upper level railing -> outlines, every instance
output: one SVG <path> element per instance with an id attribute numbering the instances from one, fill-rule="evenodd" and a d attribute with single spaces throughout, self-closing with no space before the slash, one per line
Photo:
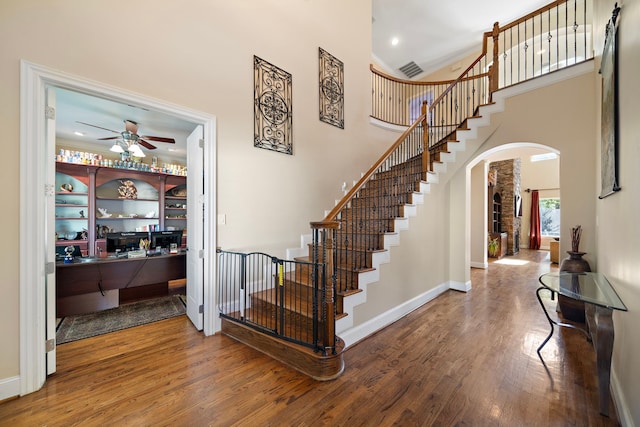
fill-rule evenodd
<path id="1" fill-rule="evenodd" d="M 438 127 L 430 131 L 429 137 L 435 144 L 474 112 L 477 106 L 490 101 L 492 93 L 500 89 L 574 65 L 593 58 L 592 33 L 592 11 L 591 0 L 558 0 L 504 26 L 495 23 L 492 30 L 484 34 L 479 57 L 456 80 L 434 82 L 401 80 L 372 68 L 372 117 L 393 125 L 408 126 L 418 119 L 421 112 L 420 105 L 425 101 L 429 106 L 428 125 Z"/>

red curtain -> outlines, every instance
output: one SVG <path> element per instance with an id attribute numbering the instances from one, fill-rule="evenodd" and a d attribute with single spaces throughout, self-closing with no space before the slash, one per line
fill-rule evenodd
<path id="1" fill-rule="evenodd" d="M 539 201 L 539 193 L 536 189 L 531 192 L 531 206 L 530 223 L 529 246 L 530 249 L 539 249 L 541 244 L 540 216 Z"/>

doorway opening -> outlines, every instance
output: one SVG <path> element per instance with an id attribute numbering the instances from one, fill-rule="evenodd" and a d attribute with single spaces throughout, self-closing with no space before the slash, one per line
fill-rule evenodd
<path id="1" fill-rule="evenodd" d="M 38 389 L 45 383 L 47 373 L 55 371 L 55 291 L 47 288 L 47 284 L 55 281 L 55 256 L 52 212 L 55 196 L 52 179 L 55 168 L 55 108 L 51 108 L 49 95 L 59 88 L 167 114 L 190 123 L 200 129 L 201 138 L 193 138 L 190 149 L 201 150 L 201 155 L 187 156 L 201 161 L 200 173 L 196 174 L 202 181 L 202 193 L 188 198 L 201 205 L 192 212 L 202 212 L 202 223 L 191 241 L 195 262 L 201 264 L 201 277 L 196 278 L 200 287 L 196 305 L 191 312 L 200 316 L 205 335 L 211 335 L 220 328 L 215 315 L 215 250 L 206 250 L 215 247 L 216 224 L 209 218 L 215 218 L 215 117 L 163 101 L 137 94 L 23 61 L 21 65 L 21 138 L 20 175 L 21 195 L 20 210 L 22 220 L 20 226 L 20 394 L 24 395 Z"/>
<path id="2" fill-rule="evenodd" d="M 187 140 L 198 124 L 171 115 L 54 86 L 47 94 L 56 99 L 46 101 L 55 111 L 55 204 L 54 213 L 56 257 L 56 345 L 184 313 L 187 300 L 186 248 L 194 245 L 187 231 L 187 207 L 190 203 L 186 184 L 189 149 Z M 78 255 L 60 263 L 66 257 L 64 251 L 73 245 Z M 125 261 L 142 253 L 149 255 L 136 261 Z M 150 274 L 170 264 L 162 274 Z M 175 244 L 175 250 L 170 251 L 169 240 Z"/>
<path id="3" fill-rule="evenodd" d="M 515 254 L 522 249 L 528 249 L 529 223 L 531 202 L 527 188 L 554 188 L 559 193 L 560 159 L 556 150 L 548 146 L 534 143 L 512 143 L 503 145 L 487 151 L 472 161 L 467 168 L 470 183 L 467 189 L 469 195 L 470 233 L 468 251 L 470 258 L 470 267 L 488 269 L 491 261 Z M 547 162 L 532 162 L 531 157 L 542 153 L 554 153 L 554 158 Z M 542 249 L 549 250 L 548 244 Z M 500 202 L 496 205 L 496 195 Z"/>

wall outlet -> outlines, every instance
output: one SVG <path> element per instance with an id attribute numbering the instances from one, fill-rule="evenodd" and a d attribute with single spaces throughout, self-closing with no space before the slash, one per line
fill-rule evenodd
<path id="1" fill-rule="evenodd" d="M 226 223 L 226 215 L 224 214 L 218 214 L 218 225 L 225 225 Z"/>

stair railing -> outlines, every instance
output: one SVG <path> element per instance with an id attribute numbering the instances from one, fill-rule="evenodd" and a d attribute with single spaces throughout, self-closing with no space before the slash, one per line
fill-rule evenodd
<path id="1" fill-rule="evenodd" d="M 434 102 L 429 105 L 426 118 L 427 124 L 427 145 L 430 156 L 429 170 L 432 170 L 433 162 L 438 160 L 438 154 L 447 150 L 447 143 L 455 141 L 455 131 L 459 129 L 467 119 L 476 115 L 479 106 L 491 103 L 492 85 L 496 80 L 495 75 L 496 70 L 491 66 L 487 65 L 488 57 L 486 53 L 487 43 L 491 33 L 486 33 L 483 52 Z"/>
<path id="2" fill-rule="evenodd" d="M 498 65 L 500 71 L 497 75 L 496 89 L 503 88 L 593 59 L 592 18 L 592 0 L 558 0 L 506 25 L 498 27 L 493 63 Z"/>
<path id="3" fill-rule="evenodd" d="M 569 64 L 569 55 L 574 58 L 574 64 L 589 57 L 587 36 L 590 32 L 586 25 L 590 0 L 558 0 L 502 28 L 496 22 L 491 31 L 484 33 L 481 54 L 454 81 L 433 83 L 405 81 L 387 76 L 372 68 L 372 117 L 390 123 L 409 126 L 406 130 L 345 195 L 322 221 L 312 222 L 313 238 L 313 261 L 327 266 L 327 278 L 331 283 L 320 283 L 321 288 L 326 287 L 324 306 L 328 316 L 340 312 L 340 298 L 357 289 L 357 274 L 372 268 L 373 253 L 384 249 L 384 234 L 394 231 L 393 219 L 403 215 L 404 204 L 411 202 L 411 193 L 433 168 L 433 162 L 439 160 L 439 153 L 446 151 L 449 142 L 455 141 L 456 130 L 465 128 L 465 121 L 477 114 L 479 106 L 491 103 L 493 93 L 499 89 L 526 79 L 556 70 Z M 553 54 L 558 60 L 554 67 L 535 66 L 537 56 L 527 56 L 529 46 L 534 47 L 536 38 L 540 40 L 546 32 L 548 48 L 554 33 L 564 35 L 564 39 L 573 41 L 575 48 Z M 513 71 L 513 63 L 517 59 L 526 65 Z M 568 23 L 572 20 L 573 35 L 569 36 Z M 578 33 L 583 34 L 582 42 L 578 42 Z M 525 54 L 517 53 L 520 48 L 524 49 Z M 522 38 L 513 37 L 521 32 Z M 420 104 L 420 114 L 416 111 Z"/>
<path id="4" fill-rule="evenodd" d="M 422 113 L 418 118 L 374 164 L 321 221 L 311 223 L 313 234 L 312 244 L 313 252 L 312 262 L 327 266 L 326 283 L 320 282 L 320 288 L 326 287 L 326 298 L 323 304 L 327 314 L 327 320 L 342 312 L 341 298 L 358 289 L 358 277 L 359 273 L 372 269 L 373 254 L 384 249 L 384 235 L 394 231 L 394 218 L 404 216 L 404 205 L 411 202 L 411 194 L 416 191 L 418 183 L 426 180 L 426 166 L 428 162 L 428 154 L 425 150 L 424 126 L 425 122 L 426 104 L 422 108 Z M 332 326 L 328 320 L 326 327 Z"/>

